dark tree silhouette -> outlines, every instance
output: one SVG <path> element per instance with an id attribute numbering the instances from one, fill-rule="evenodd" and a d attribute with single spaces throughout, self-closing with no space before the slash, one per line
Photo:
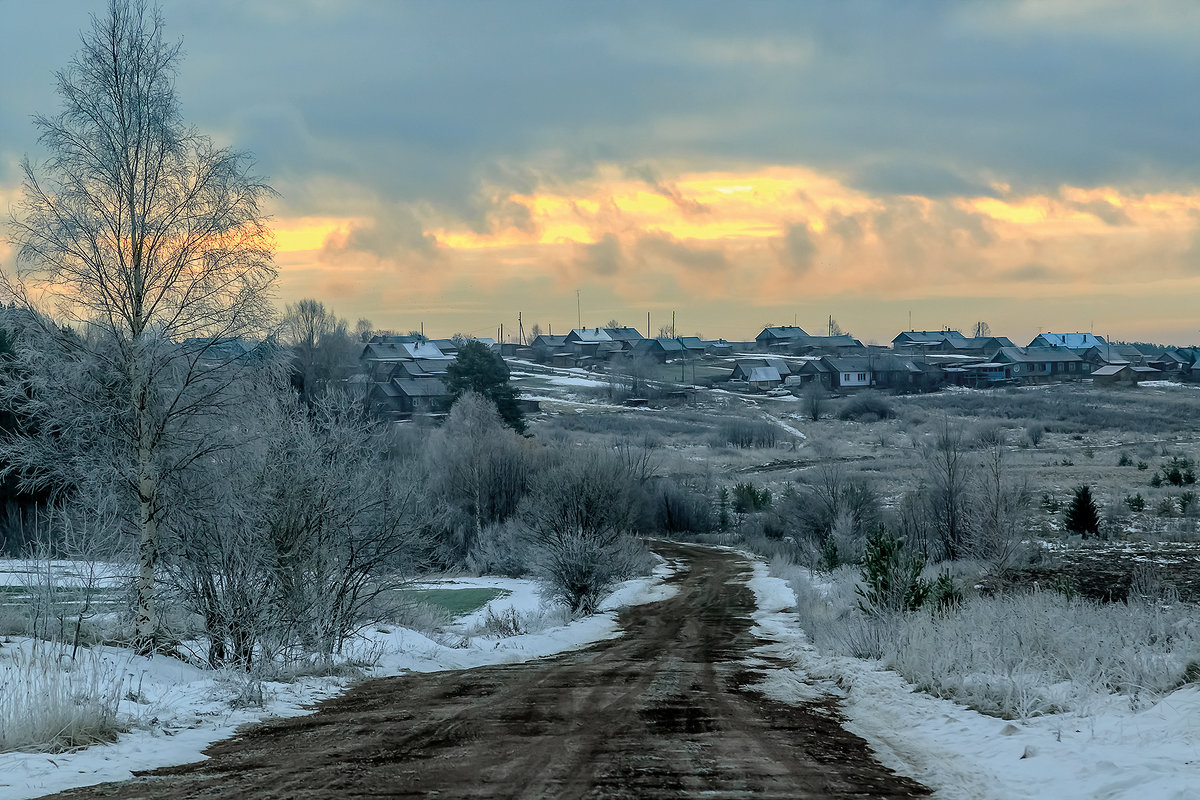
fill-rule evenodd
<path id="1" fill-rule="evenodd" d="M 1082 485 L 1076 489 L 1073 499 L 1066 512 L 1066 526 L 1068 531 L 1072 533 L 1080 533 L 1085 539 L 1089 534 L 1098 535 L 1100 522 L 1098 508 L 1092 496 L 1089 485 Z"/>
<path id="2" fill-rule="evenodd" d="M 525 425 L 516 400 L 516 392 L 509 382 L 510 371 L 502 358 L 478 340 L 471 340 L 459 349 L 455 362 L 450 365 L 446 374 L 445 384 L 456 400 L 465 392 L 474 392 L 490 399 L 496 406 L 503 420 L 518 432 L 525 433 Z"/>

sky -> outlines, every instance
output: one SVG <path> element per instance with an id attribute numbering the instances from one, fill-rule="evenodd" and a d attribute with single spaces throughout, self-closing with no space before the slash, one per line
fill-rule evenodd
<path id="1" fill-rule="evenodd" d="M 165 0 L 167 34 L 184 42 L 177 88 L 185 119 L 220 143 L 251 152 L 280 195 L 273 204 L 279 305 L 314 296 L 351 321 L 366 316 L 379 328 L 488 336 L 517 334 L 517 319 L 556 331 L 613 321 L 655 331 L 675 314 L 677 333 L 750 340 L 766 324 L 794 324 L 821 334 L 830 318 L 865 342 L 887 343 L 903 329 L 971 328 L 977 320 L 1024 345 L 1040 331 L 1094 331 L 1120 340 L 1200 343 L 1200 6 L 1189 0 L 998 0 L 994 2 L 530 2 L 343 0 Z M 100 0 L 0 1 L 0 210 L 20 197 L 19 159 L 42 157 L 31 116 L 57 110 L 53 73 L 68 64 Z M 0 268 L 12 268 L 12 247 L 0 243 Z"/>

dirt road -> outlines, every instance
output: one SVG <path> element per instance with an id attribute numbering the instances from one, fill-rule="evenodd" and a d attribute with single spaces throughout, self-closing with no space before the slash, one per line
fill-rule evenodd
<path id="1" fill-rule="evenodd" d="M 759 642 L 750 634 L 754 597 L 744 582 L 749 565 L 730 553 L 666 543 L 655 548 L 681 566 L 673 579 L 680 592 L 668 601 L 628 609 L 620 618 L 626 635 L 577 652 L 529 664 L 374 680 L 322 705 L 316 714 L 256 726 L 209 748 L 209 761 L 151 772 L 137 780 L 66 792 L 61 798 L 376 798 L 409 797 L 476 798 L 663 798 L 667 797 L 772 798 L 890 798 L 926 796 L 928 790 L 881 767 L 862 741 L 839 727 L 836 709 L 827 703 L 797 708 L 770 701 L 747 687 L 757 676 L 738 661 Z"/>

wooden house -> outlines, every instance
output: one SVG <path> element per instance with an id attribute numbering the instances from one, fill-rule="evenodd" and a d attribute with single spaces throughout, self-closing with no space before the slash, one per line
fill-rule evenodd
<path id="1" fill-rule="evenodd" d="M 1091 348 L 1108 344 L 1103 338 L 1089 332 L 1059 333 L 1047 333 L 1038 334 L 1030 343 L 1028 348 L 1064 348 L 1082 354 Z"/>
<path id="2" fill-rule="evenodd" d="M 755 339 L 757 349 L 764 351 L 773 350 L 790 350 L 794 345 L 799 344 L 810 338 L 804 330 L 797 326 L 767 326 Z"/>
<path id="3" fill-rule="evenodd" d="M 1000 348 L 992 357 L 990 361 L 1007 365 L 1005 377 L 1024 383 L 1046 382 L 1077 379 L 1087 376 L 1090 372 L 1090 365 L 1068 347 L 1045 347 L 1009 348 Z"/>

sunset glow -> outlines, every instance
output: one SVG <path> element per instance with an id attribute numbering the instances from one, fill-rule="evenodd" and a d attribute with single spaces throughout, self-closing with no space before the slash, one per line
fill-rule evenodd
<path id="1" fill-rule="evenodd" d="M 184 6 L 167 8 L 173 27 L 194 52 L 179 79 L 189 118 L 203 131 L 253 152 L 280 196 L 273 206 L 280 304 L 320 293 L 340 314 L 400 330 L 425 322 L 443 331 L 489 332 L 516 315 L 562 328 L 580 317 L 645 322 L 645 314 L 673 310 L 714 336 L 750 338 L 765 322 L 787 320 L 818 327 L 830 315 L 863 339 L 889 340 L 900 327 L 968 327 L 979 317 L 1020 340 L 1043 328 L 1103 327 L 1126 338 L 1187 342 L 1200 337 L 1194 311 L 1200 292 L 1200 169 L 1194 157 L 1195 127 L 1182 103 L 1199 80 L 1191 47 L 1171 26 L 1141 25 L 1119 39 L 1082 12 L 1065 19 L 1004 1 L 976 6 L 884 8 L 870 19 L 783 3 L 761 16 L 718 7 L 684 18 L 666 7 L 587 7 L 570 14 L 506 15 L 494 8 L 381 4 L 370 7 L 272 5 L 270 14 L 230 6 L 232 26 L 218 26 Z M 19 158 L 39 155 L 28 116 L 54 109 L 52 74 L 76 47 L 52 13 L 31 4 L 13 18 L 16 45 L 0 54 L 10 74 L 37 75 L 0 106 L 0 200 L 9 208 L 20 198 Z M 318 70 L 304 52 L 328 53 Z M 1 268 L 14 257 L 0 246 Z"/>

